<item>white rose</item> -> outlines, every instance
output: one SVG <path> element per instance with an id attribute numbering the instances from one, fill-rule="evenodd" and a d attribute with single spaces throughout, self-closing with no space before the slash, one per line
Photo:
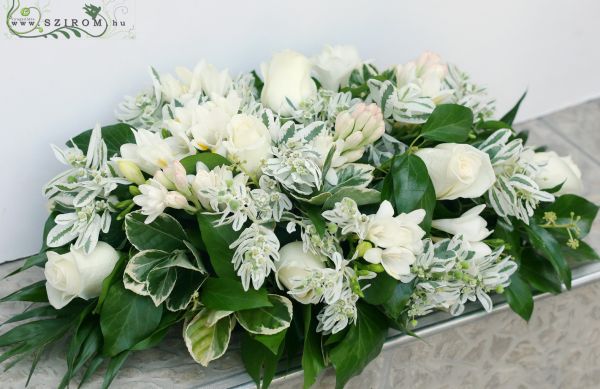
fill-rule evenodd
<path id="1" fill-rule="evenodd" d="M 488 237 L 492 233 L 487 228 L 487 221 L 480 216 L 479 216 L 485 207 L 485 203 L 474 207 L 462 214 L 459 218 L 432 220 L 432 227 L 440 231 L 446 232 L 452 235 L 463 235 L 464 239 L 470 242 L 479 242 Z"/>
<path id="2" fill-rule="evenodd" d="M 111 273 L 119 257 L 118 252 L 108 244 L 104 242 L 98 242 L 97 246 L 89 255 L 85 255 L 83 251 L 74 249 L 65 254 L 59 254 L 51 251 L 47 252 L 48 261 L 45 266 L 46 288 L 49 301 L 54 308 L 61 309 L 77 296 L 87 300 L 98 296 L 101 292 L 103 280 Z"/>
<path id="3" fill-rule="evenodd" d="M 460 198 L 474 198 L 482 196 L 496 181 L 495 174 L 488 155 L 472 146 L 465 144 L 446 143 L 438 145 L 434 148 L 428 148 L 417 151 L 416 155 L 420 157 L 426 165 L 430 177 L 433 183 L 438 200 L 450 200 Z"/>
<path id="4" fill-rule="evenodd" d="M 416 210 L 407 214 L 401 214 L 395 217 L 393 208 L 390 202 L 386 200 L 382 202 L 376 214 L 369 216 L 369 223 L 366 238 L 376 246 L 383 248 L 402 247 L 407 249 L 414 253 L 420 253 L 423 247 L 422 240 L 425 233 L 418 224 L 422 222 L 425 216 L 425 211 L 422 209 Z"/>
<path id="5" fill-rule="evenodd" d="M 315 73 L 316 77 L 324 88 L 337 91 L 340 86 L 344 87 L 348 85 L 349 78 L 353 70 L 360 66 L 362 61 L 356 49 L 352 46 L 331 46 L 327 45 L 323 49 L 320 54 L 313 59 Z"/>
<path id="6" fill-rule="evenodd" d="M 541 189 L 549 189 L 557 186 L 563 182 L 561 189 L 554 194 L 557 196 L 564 194 L 572 194 L 581 195 L 583 191 L 582 176 L 581 172 L 570 156 L 561 157 L 553 150 L 548 152 L 538 152 L 533 155 L 533 161 L 542 168 L 535 177 L 535 182 L 539 185 Z"/>
<path id="7" fill-rule="evenodd" d="M 264 84 L 261 96 L 262 103 L 276 112 L 282 115 L 288 115 L 292 113 L 292 108 L 287 102 L 287 98 L 295 105 L 306 99 L 315 95 L 317 90 L 315 82 L 311 78 L 311 61 L 301 54 L 290 50 L 286 50 L 274 55 L 268 64 L 262 64 L 261 67 L 264 79 Z"/>
<path id="8" fill-rule="evenodd" d="M 301 288 L 306 278 L 310 276 L 313 270 L 322 269 L 326 267 L 324 263 L 325 259 L 321 258 L 310 252 L 304 252 L 302 241 L 295 241 L 287 244 L 280 249 L 279 254 L 280 260 L 275 262 L 277 280 L 278 284 L 282 284 L 289 290 L 293 290 L 297 288 Z M 313 300 L 314 295 L 314 291 L 308 291 L 303 294 L 291 294 L 299 303 L 308 304 Z"/>
<path id="9" fill-rule="evenodd" d="M 256 117 L 244 114 L 239 114 L 233 116 L 227 127 L 228 140 L 224 142 L 228 157 L 234 161 L 240 162 L 243 170 L 248 174 L 252 176 L 259 175 L 261 163 L 272 155 L 271 148 L 271 136 L 269 131 L 262 121 Z"/>

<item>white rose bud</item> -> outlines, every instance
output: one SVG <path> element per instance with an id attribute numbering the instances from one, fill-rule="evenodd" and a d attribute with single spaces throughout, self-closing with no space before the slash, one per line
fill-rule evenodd
<path id="1" fill-rule="evenodd" d="M 337 146 L 336 152 L 341 157 L 332 163 L 333 168 L 345 163 L 354 162 L 361 158 L 367 146 L 375 142 L 382 136 L 385 131 L 385 124 L 381 110 L 376 104 L 369 104 L 362 103 L 355 105 L 351 110 L 340 112 L 336 118 L 334 137 Z"/>
<path id="2" fill-rule="evenodd" d="M 280 249 L 279 254 L 280 260 L 275 262 L 277 280 L 278 284 L 283 284 L 289 291 L 301 287 L 306 279 L 311 276 L 312 270 L 325 268 L 324 258 L 321 258 L 310 252 L 304 252 L 302 242 L 296 241 L 287 244 Z M 313 295 L 313 291 L 309 291 L 303 295 L 294 294 L 293 297 L 301 303 L 308 304 L 312 299 Z"/>
<path id="3" fill-rule="evenodd" d="M 331 46 L 327 45 L 313 60 L 316 77 L 324 88 L 336 91 L 341 87 L 347 86 L 352 71 L 360 66 L 362 61 L 356 49 L 352 46 Z"/>
<path id="4" fill-rule="evenodd" d="M 447 97 L 452 93 L 450 90 L 442 91 L 443 82 L 448 72 L 447 65 L 443 63 L 439 55 L 429 52 L 425 52 L 418 58 L 403 65 L 398 65 L 396 69 L 396 74 L 397 84 L 399 88 L 411 84 L 420 87 L 422 96 L 430 97 L 436 104 L 444 102 Z"/>
<path id="5" fill-rule="evenodd" d="M 470 145 L 464 144 L 447 143 L 438 145 L 434 148 L 428 148 L 417 151 L 416 155 L 422 159 L 426 166 L 430 177 L 433 183 L 438 200 L 450 200 L 460 198 L 476 198 L 481 196 L 495 183 L 496 179 L 494 171 L 487 153 L 481 151 Z"/>
<path id="6" fill-rule="evenodd" d="M 432 227 L 440 231 L 446 232 L 452 235 L 462 235 L 464 239 L 470 242 L 479 242 L 488 237 L 492 233 L 487 228 L 487 221 L 478 215 L 486 208 L 485 203 L 474 207 L 464 213 L 458 218 L 432 220 Z"/>
<path id="7" fill-rule="evenodd" d="M 133 162 L 126 160 L 120 159 L 115 161 L 121 175 L 128 180 L 138 185 L 144 184 L 146 181 L 139 167 Z"/>
<path id="8" fill-rule="evenodd" d="M 119 257 L 118 252 L 108 244 L 104 242 L 98 242 L 96 247 L 88 256 L 81 250 L 73 249 L 65 255 L 50 251 L 47 252 L 48 261 L 45 266 L 46 288 L 49 302 L 55 309 L 61 309 L 77 296 L 87 300 L 98 296 L 101 292 L 103 280 L 111 273 Z"/>
<path id="9" fill-rule="evenodd" d="M 549 189 L 557 186 L 562 183 L 561 189 L 554 194 L 557 196 L 564 194 L 572 194 L 581 195 L 583 192 L 582 175 L 580 170 L 577 165 L 573 162 L 570 156 L 561 157 L 553 151 L 547 152 L 539 152 L 534 154 L 533 161 L 542 168 L 535 177 L 535 182 L 539 185 L 541 189 Z"/>
<path id="10" fill-rule="evenodd" d="M 315 82 L 311 79 L 311 62 L 303 55 L 290 50 L 286 50 L 274 55 L 269 63 L 261 65 L 264 80 L 264 84 L 261 96 L 261 100 L 264 105 L 278 113 L 285 116 L 291 114 L 292 108 L 287 102 L 287 98 L 296 106 L 302 101 L 315 95 L 317 90 Z"/>
<path id="11" fill-rule="evenodd" d="M 228 140 L 224 142 L 228 158 L 241 164 L 242 169 L 248 174 L 255 177 L 260 175 L 260 168 L 264 160 L 272 156 L 271 147 L 271 136 L 269 131 L 262 121 L 256 117 L 244 114 L 238 114 L 233 117 L 227 126 Z"/>

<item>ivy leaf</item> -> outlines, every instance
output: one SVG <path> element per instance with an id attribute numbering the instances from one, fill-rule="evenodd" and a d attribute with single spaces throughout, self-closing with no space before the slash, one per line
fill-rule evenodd
<path id="1" fill-rule="evenodd" d="M 312 313 L 312 305 L 304 305 L 304 344 L 302 358 L 302 367 L 304 374 L 304 389 L 308 389 L 315 383 L 316 379 L 320 373 L 325 367 L 325 362 L 323 356 L 321 336 L 316 330 L 317 322 Z"/>
<path id="2" fill-rule="evenodd" d="M 358 315 L 356 323 L 350 327 L 346 335 L 329 353 L 329 357 L 335 369 L 336 379 L 336 389 L 342 389 L 349 380 L 351 378 L 361 373 L 368 363 L 376 357 L 380 352 L 387 335 L 388 325 L 386 317 L 373 306 L 359 302 L 358 306 Z"/>
<path id="3" fill-rule="evenodd" d="M 128 290 L 120 283 L 115 283 L 110 288 L 100 313 L 100 325 L 104 339 L 103 353 L 108 356 L 115 356 L 128 349 L 147 337 L 155 331 L 161 320 L 163 308 L 155 306 L 151 299 L 136 294 Z"/>
<path id="4" fill-rule="evenodd" d="M 388 316 L 397 321 L 404 310 L 407 306 L 410 297 L 414 291 L 414 282 L 409 283 L 397 283 L 395 289 L 390 297 L 383 305 L 384 310 Z"/>
<path id="5" fill-rule="evenodd" d="M 201 162 L 207 166 L 211 171 L 214 167 L 225 165 L 230 165 L 231 163 L 228 159 L 218 154 L 210 152 L 203 152 L 183 158 L 179 161 L 184 167 L 188 174 L 196 174 L 196 166 L 198 162 Z"/>
<path id="6" fill-rule="evenodd" d="M 577 225 L 580 230 L 580 238 L 587 236 L 597 215 L 599 207 L 595 204 L 579 196 L 571 194 L 566 194 L 557 198 L 555 202 L 543 206 L 542 209 L 545 212 L 554 212 L 557 216 L 556 224 L 567 224 L 571 223 L 571 212 L 580 217 L 580 219 L 577 223 Z M 568 236 L 568 235 L 565 229 L 553 229 L 553 234 L 561 236 Z M 544 213 L 538 212 L 540 215 Z"/>
<path id="7" fill-rule="evenodd" d="M 271 306 L 244 310 L 240 311 L 235 314 L 239 324 L 250 333 L 262 335 L 272 335 L 281 332 L 289 327 L 293 316 L 293 309 L 291 301 L 285 297 L 273 294 L 267 295 Z"/>
<path id="8" fill-rule="evenodd" d="M 363 291 L 364 295 L 364 300 L 371 305 L 381 305 L 388 301 L 394 293 L 395 289 L 399 282 L 384 272 L 378 274 L 374 279 L 360 281 L 361 286 L 371 285 Z"/>
<path id="9" fill-rule="evenodd" d="M 243 362 L 247 372 L 253 379 L 257 385 L 257 389 L 264 388 L 268 388 L 276 372 L 277 364 L 283 353 L 285 343 L 281 343 L 280 348 L 276 355 L 270 349 L 260 342 L 255 339 L 247 333 L 243 331 L 241 343 L 241 354 Z"/>
<path id="10" fill-rule="evenodd" d="M 222 356 L 226 351 L 231 337 L 231 333 L 235 324 L 235 320 L 230 311 L 219 311 L 208 309 L 202 309 L 193 319 L 184 325 L 184 340 L 189 352 L 195 361 L 203 366 L 207 366 L 209 362 Z"/>
<path id="11" fill-rule="evenodd" d="M 531 219 L 529 225 L 523 225 L 528 235 L 532 245 L 536 250 L 543 254 L 546 259 L 551 263 L 561 280 L 569 290 L 571 287 L 571 271 L 562 252 L 561 246 L 551 233 L 538 225 L 534 219 Z"/>
<path id="12" fill-rule="evenodd" d="M 125 231 L 128 239 L 135 248 L 140 251 L 154 249 L 170 252 L 179 249 L 184 251 L 187 247 L 183 242 L 189 240 L 183 228 L 175 218 L 167 214 L 162 214 L 151 223 L 145 224 L 146 216 L 137 211 L 128 214 L 125 219 Z"/>
<path id="13" fill-rule="evenodd" d="M 511 283 L 504 291 L 504 295 L 506 298 L 511 309 L 525 320 L 529 322 L 533 309 L 534 303 L 531 291 L 528 285 L 521 278 L 518 271 L 511 276 Z"/>
<path id="14" fill-rule="evenodd" d="M 522 259 L 519 268 L 519 273 L 520 277 L 534 288 L 540 291 L 557 294 L 561 292 L 561 282 L 556 272 L 551 264 L 544 258 L 539 255 L 532 248 L 528 248 L 523 251 Z"/>
<path id="15" fill-rule="evenodd" d="M 456 104 L 441 104 L 435 108 L 423 126 L 421 134 L 424 138 L 435 141 L 444 142 L 451 142 L 458 143 L 466 141 L 473 124 L 473 112 L 467 107 Z"/>
<path id="16" fill-rule="evenodd" d="M 200 300 L 206 307 L 214 310 L 229 311 L 239 311 L 249 309 L 267 307 L 272 307 L 273 305 L 269 300 L 266 289 L 262 288 L 258 290 L 252 289 L 245 291 L 240 281 L 226 278 L 208 278 L 204 284 L 200 296 Z"/>
<path id="17" fill-rule="evenodd" d="M 120 147 L 124 144 L 131 143 L 135 143 L 134 133 L 132 131 L 133 127 L 124 123 L 119 123 L 102 127 L 101 130 L 102 137 L 107 147 L 107 153 L 109 157 L 120 154 Z M 81 133 L 70 140 L 69 143 L 76 145 L 85 154 L 87 151 L 92 131 L 92 128 Z"/>
<path id="18" fill-rule="evenodd" d="M 238 232 L 234 231 L 230 225 L 215 226 L 215 222 L 219 219 L 217 215 L 204 214 L 200 212 L 196 214 L 201 235 L 207 251 L 209 255 L 212 266 L 217 275 L 222 278 L 230 278 L 237 279 L 237 277 L 232 262 L 234 250 L 229 247 L 239 236 Z"/>
<path id="19" fill-rule="evenodd" d="M 580 262 L 596 261 L 600 261 L 600 257 L 596 251 L 590 245 L 583 241 L 580 240 L 578 248 L 574 250 L 566 245 L 562 246 L 562 252 L 567 260 L 575 263 Z"/>
<path id="20" fill-rule="evenodd" d="M 393 204 L 397 213 L 406 213 L 418 209 L 424 209 L 426 213 L 422 226 L 426 231 L 430 230 L 432 215 L 435 207 L 436 201 L 435 191 L 424 162 L 416 155 L 406 153 L 399 156 L 394 157 L 390 171 L 386 177 L 382 194 L 382 200 L 388 200 Z"/>

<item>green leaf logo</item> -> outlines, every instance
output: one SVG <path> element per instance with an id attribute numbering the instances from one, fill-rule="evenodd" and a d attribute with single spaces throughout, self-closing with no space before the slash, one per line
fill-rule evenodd
<path id="1" fill-rule="evenodd" d="M 25 17 L 30 15 L 30 8 L 26 7 L 22 9 L 21 10 L 20 12 L 22 16 L 26 16 Z"/>

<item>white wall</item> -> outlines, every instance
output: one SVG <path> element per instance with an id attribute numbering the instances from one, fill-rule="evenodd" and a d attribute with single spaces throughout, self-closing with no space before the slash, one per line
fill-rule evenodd
<path id="1" fill-rule="evenodd" d="M 0 261 L 34 253 L 39 247 L 42 224 L 47 216 L 40 187 L 63 167 L 53 159 L 48 143 L 60 144 L 74 134 L 99 122 L 103 124 L 114 122 L 114 110 L 123 95 L 134 93 L 148 83 L 146 68 L 150 63 L 161 71 L 169 71 L 178 65 L 193 66 L 200 57 L 235 71 L 255 67 L 274 51 L 289 47 L 310 55 L 326 43 L 356 44 L 363 57 L 384 65 L 407 61 L 425 50 L 435 51 L 467 70 L 497 98 L 500 114 L 508 109 L 526 88 L 530 94 L 522 107 L 521 120 L 600 96 L 600 51 L 597 46 L 600 35 L 600 1 L 590 0 L 418 1 L 280 0 L 258 1 L 205 1 L 189 0 L 171 1 L 137 0 L 136 17 L 137 40 L 8 40 L 0 35 L 0 172 L 2 187 L 0 191 Z"/>

